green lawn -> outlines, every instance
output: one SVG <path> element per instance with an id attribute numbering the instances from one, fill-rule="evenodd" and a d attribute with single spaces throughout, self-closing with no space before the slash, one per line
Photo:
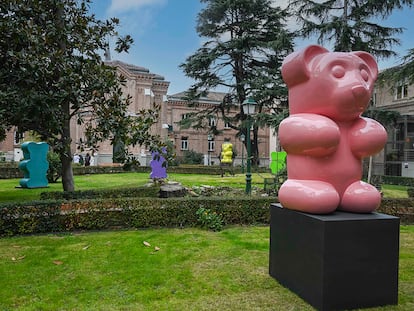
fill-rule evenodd
<path id="1" fill-rule="evenodd" d="M 149 173 L 119 173 L 117 174 L 102 174 L 80 175 L 74 177 L 76 190 L 98 189 L 107 188 L 135 187 L 145 185 L 149 180 Z M 167 176 L 170 181 L 177 181 L 188 187 L 204 185 L 217 186 L 226 186 L 240 188 L 245 188 L 245 174 L 238 174 L 231 176 L 220 177 L 219 175 L 189 174 L 182 174 L 172 173 Z M 0 179 L 0 202 L 38 200 L 41 192 L 48 191 L 62 191 L 62 187 L 61 183 L 49 184 L 49 188 L 33 189 L 26 189 L 16 188 L 19 184 L 19 179 Z M 387 185 L 383 185 L 382 189 L 385 198 L 407 198 L 407 187 L 403 186 Z M 252 186 L 263 190 L 263 179 L 273 176 L 267 173 L 252 173 Z"/>
<path id="2" fill-rule="evenodd" d="M 161 229 L 109 232 L 79 233 L 57 235 L 25 236 L 0 239 L 0 310 L 208 310 L 313 310 L 309 305 L 278 283 L 268 275 L 269 227 L 231 227 L 217 233 L 194 229 Z M 401 226 L 401 234 L 399 292 L 399 305 L 369 310 L 414 310 L 414 226 Z M 144 241 L 151 245 L 145 247 Z"/>
<path id="3" fill-rule="evenodd" d="M 144 185 L 150 181 L 148 173 L 119 173 L 115 174 L 102 174 L 80 175 L 74 176 L 76 190 L 130 187 L 135 187 Z M 167 178 L 171 181 L 177 181 L 188 187 L 204 185 L 217 186 L 227 186 L 241 188 L 245 188 L 245 175 L 241 174 L 237 174 L 233 176 L 220 177 L 219 175 L 173 174 L 169 174 Z M 26 189 L 16 188 L 19 184 L 19 179 L 0 179 L 0 202 L 17 201 L 38 200 L 41 192 L 50 191 L 62 191 L 62 187 L 61 183 L 49 184 L 49 188 L 31 189 Z M 266 173 L 252 173 L 252 186 L 263 189 L 263 178 L 272 176 Z"/>
<path id="4" fill-rule="evenodd" d="M 408 187 L 406 186 L 392 185 L 382 185 L 382 190 L 385 198 L 408 198 L 407 189 Z"/>

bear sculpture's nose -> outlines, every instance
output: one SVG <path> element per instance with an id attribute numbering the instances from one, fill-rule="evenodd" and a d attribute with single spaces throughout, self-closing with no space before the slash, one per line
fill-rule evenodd
<path id="1" fill-rule="evenodd" d="M 362 100 L 366 99 L 367 96 L 369 96 L 369 90 L 363 86 L 361 85 L 356 86 L 352 87 L 352 92 L 356 100 Z"/>

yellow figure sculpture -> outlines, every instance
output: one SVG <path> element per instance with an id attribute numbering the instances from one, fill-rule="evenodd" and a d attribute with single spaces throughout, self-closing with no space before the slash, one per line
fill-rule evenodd
<path id="1" fill-rule="evenodd" d="M 232 143 L 226 141 L 222 144 L 221 159 L 221 163 L 224 164 L 232 164 L 233 160 L 233 147 Z"/>

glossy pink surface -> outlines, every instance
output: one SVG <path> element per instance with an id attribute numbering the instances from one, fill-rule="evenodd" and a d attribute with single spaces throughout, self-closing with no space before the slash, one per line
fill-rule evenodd
<path id="1" fill-rule="evenodd" d="M 303 50 L 293 53 L 286 58 L 282 67 L 282 75 L 289 89 L 289 106 L 290 116 L 281 123 L 279 129 L 279 137 L 282 146 L 287 153 L 288 180 L 280 187 L 279 198 L 282 205 L 286 208 L 313 213 L 323 214 L 332 212 L 338 209 L 353 212 L 365 213 L 374 211 L 380 204 L 381 196 L 375 187 L 361 181 L 362 173 L 362 158 L 373 155 L 381 151 L 387 141 L 387 134 L 382 125 L 372 119 L 361 117 L 369 103 L 378 71 L 376 62 L 372 56 L 365 52 L 330 52 L 319 46 L 309 46 Z"/>

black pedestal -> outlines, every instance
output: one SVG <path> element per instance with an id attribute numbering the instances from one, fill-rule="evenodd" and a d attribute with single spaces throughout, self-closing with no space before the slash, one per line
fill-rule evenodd
<path id="1" fill-rule="evenodd" d="M 283 208 L 278 204 L 271 204 L 270 240 L 270 260 L 269 269 L 270 275 L 319 310 L 338 310 L 371 307 L 394 304 L 398 304 L 398 267 L 399 245 L 399 218 L 379 213 L 361 214 L 338 212 L 328 215 L 316 215 L 298 212 Z"/>

